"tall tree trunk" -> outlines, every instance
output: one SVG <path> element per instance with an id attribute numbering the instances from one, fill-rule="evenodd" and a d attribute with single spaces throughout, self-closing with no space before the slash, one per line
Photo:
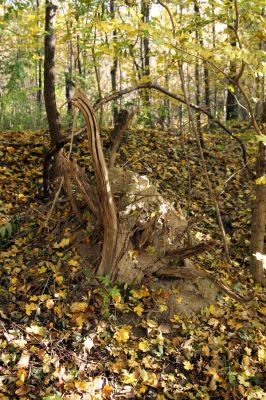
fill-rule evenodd
<path id="1" fill-rule="evenodd" d="M 38 72 L 38 81 L 37 100 L 37 104 L 40 111 L 42 104 L 42 60 L 40 59 L 36 62 L 38 62 L 37 66 Z"/>
<path id="2" fill-rule="evenodd" d="M 50 135 L 51 146 L 56 145 L 59 141 L 61 137 L 61 127 L 60 116 L 57 107 L 56 103 L 55 86 L 55 64 L 54 60 L 55 56 L 55 38 L 54 31 L 55 27 L 56 15 L 57 6 L 55 1 L 46 0 L 45 23 L 45 33 L 44 46 L 45 50 L 44 61 L 44 95 L 45 105 L 49 127 Z"/>
<path id="3" fill-rule="evenodd" d="M 195 64 L 194 74 L 195 78 L 195 101 L 197 106 L 201 105 L 200 104 L 200 67 L 198 59 L 196 59 Z M 203 46 L 203 41 L 201 36 L 199 23 L 200 13 L 198 2 L 197 0 L 194 0 L 194 8 L 196 23 L 196 27 L 195 36 L 196 42 L 202 46 Z M 196 113 L 196 121 L 197 129 L 200 139 L 202 148 L 203 146 L 204 148 L 204 143 L 201 126 L 201 115 L 198 111 L 198 113 Z"/>
<path id="4" fill-rule="evenodd" d="M 112 34 L 113 38 L 114 53 L 113 60 L 113 64 L 111 67 L 110 76 L 111 74 L 111 82 L 112 92 L 116 92 L 117 90 L 117 71 L 118 67 L 117 50 L 116 43 L 117 45 L 117 31 L 115 28 Z M 115 125 L 118 119 L 118 106 L 117 101 L 112 102 L 113 118 L 114 125 Z M 115 17 L 115 0 L 110 0 L 110 15 L 113 20 Z"/>
<path id="5" fill-rule="evenodd" d="M 55 64 L 54 60 L 55 56 L 55 37 L 54 33 L 56 16 L 57 6 L 55 1 L 46 0 L 45 23 L 44 52 L 44 98 L 50 136 L 50 144 L 51 148 L 55 148 L 61 140 L 61 125 L 60 116 L 57 108 L 55 90 Z M 45 158 L 43 166 L 43 181 L 44 197 L 48 198 L 50 194 L 51 183 L 55 182 L 60 173 L 59 153 L 56 151 L 52 163 L 48 152 Z"/>
<path id="6" fill-rule="evenodd" d="M 81 36 L 77 35 L 77 68 L 79 76 L 82 77 L 82 69 L 81 56 L 80 41 L 80 37 Z"/>
<path id="7" fill-rule="evenodd" d="M 266 184 L 257 184 L 255 187 L 255 193 L 256 197 L 255 199 L 251 223 L 251 229 L 250 252 L 251 252 L 250 269 L 255 282 L 266 286 L 266 280 L 264 276 L 264 270 L 262 260 L 258 260 L 255 256 L 256 253 L 264 254 L 265 248 L 265 235 L 266 213 Z M 257 179 L 265 176 L 266 172 L 266 148 L 263 142 L 259 142 L 257 155 L 256 176 Z M 266 99 L 263 103 L 263 108 L 262 119 L 263 127 L 262 131 L 265 136 L 266 134 Z"/>
<path id="8" fill-rule="evenodd" d="M 235 95 L 234 94 L 235 88 L 235 84 L 237 73 L 237 69 L 236 62 L 231 60 L 230 62 L 229 69 L 229 78 L 230 80 L 229 85 L 227 90 L 226 105 L 226 119 L 227 121 L 231 120 L 239 118 L 238 117 L 238 107 Z M 230 44 L 231 44 L 232 48 L 236 48 L 236 39 L 234 29 L 235 21 L 235 17 L 232 22 L 228 22 L 227 26 L 228 26 Z M 228 5 L 228 10 L 232 15 L 234 7 L 233 2 L 234 1 L 230 0 L 229 0 Z"/>
<path id="9" fill-rule="evenodd" d="M 141 41 L 141 50 L 142 72 L 142 77 L 146 77 L 145 82 L 150 80 L 150 47 L 148 34 L 145 34 L 142 40 Z M 148 23 L 150 18 L 150 0 L 141 0 L 141 6 L 142 22 L 144 23 Z M 150 125 L 150 123 L 151 119 L 149 107 L 150 109 L 150 95 L 148 91 L 145 91 L 143 97 L 144 101 L 144 105 L 148 108 L 147 112 L 148 116 L 148 125 Z"/>
<path id="10" fill-rule="evenodd" d="M 211 11 L 213 23 L 212 24 L 212 48 L 215 49 L 216 47 L 216 29 L 215 10 L 215 6 L 213 1 L 212 3 L 212 11 Z M 214 89 L 213 104 L 213 114 L 215 118 L 217 115 L 217 95 L 218 91 L 217 89 L 217 85 L 214 85 Z"/>
<path id="11" fill-rule="evenodd" d="M 73 52 L 73 48 L 71 40 L 70 39 L 68 46 L 68 70 L 66 74 L 65 75 L 66 93 L 67 105 L 67 110 L 70 117 L 72 117 L 72 108 L 73 110 L 72 101 L 74 93 L 73 73 L 73 59 L 74 57 Z"/>
<path id="12" fill-rule="evenodd" d="M 42 101 L 42 65 L 41 52 L 39 47 L 37 51 L 38 58 L 36 68 L 36 76 L 37 96 L 36 94 L 37 107 L 38 111 L 41 111 Z M 40 1 L 38 0 L 36 0 L 37 11 L 38 17 L 39 15 Z M 38 20 L 38 26 L 40 25 Z"/>

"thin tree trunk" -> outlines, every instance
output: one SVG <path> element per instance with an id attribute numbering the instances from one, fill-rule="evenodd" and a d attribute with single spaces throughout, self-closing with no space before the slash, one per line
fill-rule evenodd
<path id="1" fill-rule="evenodd" d="M 212 48 L 215 49 L 216 47 L 216 30 L 215 13 L 215 9 L 214 2 L 212 2 L 212 18 L 213 22 L 212 27 Z M 215 118 L 217 115 L 217 85 L 214 85 L 214 90 L 213 107 L 213 114 Z"/>
<path id="2" fill-rule="evenodd" d="M 148 35 L 145 34 L 143 39 L 141 41 L 142 47 L 141 51 L 142 57 L 142 73 L 143 77 L 146 77 L 145 82 L 148 82 L 150 79 L 150 48 L 149 39 Z M 150 14 L 150 5 L 149 0 L 141 0 L 141 7 L 142 21 L 143 23 L 147 23 L 149 22 Z M 148 126 L 150 123 L 151 118 L 149 109 L 150 105 L 150 95 L 148 91 L 145 91 L 143 97 L 144 101 L 144 105 L 148 108 L 147 112 L 148 116 Z"/>
<path id="3" fill-rule="evenodd" d="M 41 52 L 39 48 L 37 51 L 38 58 L 37 63 L 36 79 L 37 81 L 37 97 L 36 95 L 37 107 L 38 111 L 41 111 L 42 103 L 42 65 Z M 39 13 L 40 1 L 38 0 L 36 0 L 37 12 L 39 16 Z M 38 27 L 39 25 L 39 20 L 38 22 Z"/>
<path id="4" fill-rule="evenodd" d="M 82 77 L 82 69 L 81 56 L 80 41 L 80 37 L 81 36 L 77 35 L 77 68 L 79 76 Z"/>
<path id="5" fill-rule="evenodd" d="M 72 101 L 74 93 L 73 73 L 73 56 L 74 58 L 73 52 L 73 48 L 72 43 L 73 42 L 69 41 L 68 48 L 69 52 L 68 53 L 68 70 L 66 74 L 65 75 L 66 95 L 67 103 L 67 110 L 70 117 L 72 117 L 72 109 L 73 111 Z"/>
<path id="6" fill-rule="evenodd" d="M 199 63 L 198 59 L 196 59 L 194 72 L 195 80 L 195 101 L 197 106 L 201 105 L 200 104 L 200 78 Z M 200 28 L 198 22 L 200 16 L 199 7 L 197 0 L 194 0 L 194 8 L 196 23 L 196 28 L 195 35 L 196 43 L 200 44 L 200 35 L 199 30 Z M 203 144 L 202 136 L 201 131 L 201 117 L 200 113 L 196 113 L 196 118 L 197 130 L 200 136 L 201 140 L 201 144 Z"/>
<path id="7" fill-rule="evenodd" d="M 37 67 L 38 69 L 38 83 L 37 98 L 37 102 L 39 110 L 41 109 L 42 105 L 42 60 L 40 59 L 39 58 Z"/>
<path id="8" fill-rule="evenodd" d="M 111 82 L 112 92 L 115 92 L 117 89 L 117 74 L 118 64 L 116 42 L 117 44 L 117 31 L 115 28 L 112 34 L 113 38 L 114 50 L 113 65 L 112 65 L 110 73 L 111 77 Z M 118 117 L 118 106 L 117 101 L 114 101 L 112 105 L 113 117 L 114 126 L 116 124 Z M 115 0 L 110 0 L 110 15 L 113 20 L 115 17 Z"/>
<path id="9" fill-rule="evenodd" d="M 55 56 L 55 37 L 54 32 L 57 6 L 56 6 L 55 1 L 46 0 L 45 23 L 44 54 L 44 98 L 50 136 L 50 145 L 52 149 L 60 142 L 61 136 L 61 127 L 60 116 L 56 105 L 55 84 L 55 64 L 54 60 Z M 58 152 L 56 152 L 53 161 L 51 170 L 50 168 L 50 162 L 49 153 L 45 156 L 43 167 L 43 180 L 44 196 L 45 198 L 49 197 L 50 187 L 50 181 L 54 181 L 59 174 L 60 168 Z"/>
<path id="10" fill-rule="evenodd" d="M 226 105 L 226 120 L 228 121 L 233 120 L 238 118 L 238 107 L 236 99 L 234 94 L 235 88 L 234 82 L 236 82 L 237 73 L 237 69 L 236 62 L 234 61 L 230 61 L 229 71 L 230 85 L 227 90 Z M 229 38 L 232 48 L 236 48 L 236 40 L 234 31 L 234 27 L 228 23 L 227 26 L 228 26 L 229 34 Z M 229 11 L 233 12 L 233 1 L 231 0 L 229 2 Z M 233 24 L 235 24 L 235 20 L 234 18 Z"/>
<path id="11" fill-rule="evenodd" d="M 264 270 L 262 261 L 257 259 L 255 256 L 256 253 L 264 254 L 265 244 L 264 246 L 265 236 L 266 212 L 266 184 L 257 184 L 255 187 L 255 193 L 256 197 L 254 205 L 251 223 L 251 230 L 250 251 L 251 255 L 250 266 L 250 270 L 255 282 L 261 284 L 265 286 L 266 282 L 264 275 Z M 256 174 L 257 179 L 265 176 L 266 172 L 266 151 L 264 143 L 259 142 L 258 147 L 257 157 Z M 266 136 L 266 101 L 264 101 L 264 113 L 263 117 L 264 127 L 263 132 Z"/>
<path id="12" fill-rule="evenodd" d="M 45 50 L 44 61 L 44 95 L 45 105 L 49 127 L 50 135 L 51 146 L 55 146 L 60 140 L 61 136 L 61 127 L 60 116 L 57 107 L 56 103 L 55 86 L 55 37 L 54 32 L 56 17 L 56 13 L 57 7 L 54 1 L 46 0 L 45 25 L 45 33 L 44 46 Z"/>

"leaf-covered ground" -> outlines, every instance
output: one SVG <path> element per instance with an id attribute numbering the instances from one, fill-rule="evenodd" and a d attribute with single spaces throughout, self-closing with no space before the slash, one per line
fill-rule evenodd
<path id="1" fill-rule="evenodd" d="M 76 247 L 77 235 L 83 229 L 82 242 L 88 246 L 96 240 L 79 225 L 68 204 L 62 196 L 51 213 L 52 204 L 42 203 L 42 158 L 46 141 L 44 132 L 2 132 L 0 136 L 0 174 L 1 178 L 0 229 L 1 236 L 0 269 L 0 399 L 40 399 L 44 400 L 119 399 L 266 399 L 265 294 L 261 288 L 255 286 L 247 271 L 248 247 L 252 193 L 252 181 L 246 170 L 242 168 L 241 153 L 236 144 L 219 132 L 205 132 L 206 143 L 205 154 L 212 182 L 220 199 L 222 215 L 230 244 L 232 264 L 224 262 L 222 246 L 218 246 L 192 260 L 200 267 L 209 270 L 241 295 L 252 289 L 255 295 L 254 300 L 246 304 L 239 303 L 227 296 L 219 295 L 216 303 L 205 309 L 196 317 L 189 319 L 176 315 L 168 321 L 161 321 L 159 317 L 164 310 L 169 293 L 144 286 L 140 288 L 111 287 L 107 279 L 97 282 L 91 278 L 91 269 L 81 260 Z M 213 207 L 211 203 L 194 141 L 187 134 L 142 130 L 129 132 L 118 159 L 119 164 L 150 177 L 169 198 L 181 204 L 194 224 L 194 234 L 198 240 L 213 239 L 220 240 Z M 85 143 L 74 147 L 84 165 L 88 165 L 89 157 Z M 177 293 L 177 301 L 183 301 Z"/>

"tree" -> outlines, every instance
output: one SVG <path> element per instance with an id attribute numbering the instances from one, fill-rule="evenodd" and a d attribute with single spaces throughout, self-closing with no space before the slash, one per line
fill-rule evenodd
<path id="1" fill-rule="evenodd" d="M 53 149 L 58 144 L 61 138 L 61 126 L 60 115 L 58 111 L 56 102 L 55 85 L 55 25 L 57 6 L 56 1 L 52 1 L 46 0 L 45 19 L 45 28 L 44 51 L 44 98 L 50 136 L 50 144 Z M 44 189 L 44 193 L 45 197 L 48 197 L 49 191 L 51 185 L 49 181 L 53 182 L 59 174 L 59 160 L 58 153 L 55 151 L 52 166 L 50 162 L 51 158 L 49 154 L 45 157 L 43 173 Z"/>
<path id="2" fill-rule="evenodd" d="M 45 28 L 44 51 L 44 93 L 45 105 L 49 127 L 51 146 L 56 145 L 59 141 L 61 137 L 61 127 L 60 116 L 58 111 L 56 102 L 55 85 L 55 27 L 57 6 L 57 2 L 54 0 L 50 1 L 46 0 L 45 19 Z"/>

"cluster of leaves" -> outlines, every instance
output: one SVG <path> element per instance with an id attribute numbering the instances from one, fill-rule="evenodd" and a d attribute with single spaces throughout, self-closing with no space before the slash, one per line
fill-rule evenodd
<path id="1" fill-rule="evenodd" d="M 261 288 L 255 288 L 255 298 L 251 303 L 242 305 L 227 297 L 219 297 L 217 304 L 206 308 L 196 317 L 188 319 L 176 314 L 166 321 L 159 318 L 167 307 L 168 291 L 149 288 L 148 283 L 140 288 L 112 287 L 105 276 L 100 282 L 93 277 L 93 268 L 78 254 L 76 233 L 79 229 L 67 202 L 57 203 L 52 220 L 46 221 L 51 205 L 42 206 L 38 196 L 41 180 L 41 148 L 33 145 L 43 141 L 43 133 L 24 132 L 23 136 L 15 133 L 5 134 L 5 141 L 32 142 L 32 146 L 13 147 L 0 144 L 5 164 L 1 164 L 4 213 L 22 216 L 20 231 L 1 253 L 0 326 L 0 397 L 4 400 L 57 399 L 85 400 L 122 398 L 163 400 L 168 399 L 218 399 L 231 398 L 264 399 L 266 392 L 264 376 L 266 359 L 265 326 L 266 309 Z M 203 238 L 208 235 L 217 236 L 215 220 L 197 158 L 195 144 L 188 135 L 181 140 L 180 135 L 147 130 L 130 132 L 121 150 L 119 163 L 127 162 L 131 169 L 147 174 L 171 197 L 186 206 L 187 186 L 184 179 L 191 180 L 189 216 L 205 215 L 197 228 Z M 232 216 L 230 233 L 234 250 L 234 271 L 221 262 L 220 249 L 201 256 L 200 261 L 206 268 L 219 269 L 220 275 L 237 290 L 253 283 L 245 278 L 245 271 L 240 263 L 247 254 L 247 227 L 250 214 L 246 205 L 251 189 L 249 178 L 242 171 L 230 184 L 234 191 L 227 188 L 221 196 L 224 211 Z M 222 190 L 225 179 L 239 169 L 240 163 L 233 145 L 214 132 L 205 150 L 213 182 Z M 80 155 L 85 165 L 89 161 L 85 145 Z M 94 239 L 85 235 L 81 239 L 88 247 Z M 183 301 L 177 292 L 177 301 Z"/>

